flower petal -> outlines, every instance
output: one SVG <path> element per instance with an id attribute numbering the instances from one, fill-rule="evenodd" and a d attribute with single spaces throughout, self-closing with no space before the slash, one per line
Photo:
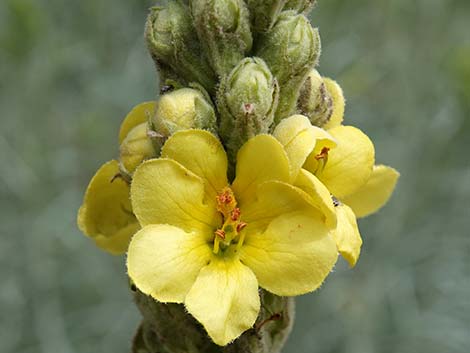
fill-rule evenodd
<path id="1" fill-rule="evenodd" d="M 256 193 L 256 199 L 249 203 L 241 207 L 241 219 L 247 224 L 246 229 L 246 233 L 248 237 L 255 233 L 260 233 L 264 232 L 271 222 L 278 217 L 283 215 L 301 211 L 308 213 L 313 217 L 321 219 L 323 215 L 318 206 L 312 202 L 312 198 L 304 191 L 298 188 L 286 183 L 275 181 L 268 181 L 259 186 Z"/>
<path id="2" fill-rule="evenodd" d="M 240 149 L 237 156 L 236 177 L 233 183 L 233 189 L 240 205 L 247 203 L 254 198 L 258 185 L 266 181 L 273 180 L 289 182 L 290 178 L 289 161 L 287 156 L 280 142 L 270 135 L 258 135 L 246 142 Z"/>
<path id="3" fill-rule="evenodd" d="M 337 250 L 335 242 L 320 217 L 312 217 L 311 213 L 303 211 L 284 214 L 274 219 L 269 225 L 265 232 L 246 237 L 245 243 L 240 250 L 240 258 L 242 262 L 252 269 L 256 276 L 260 286 L 273 293 L 280 296 L 291 296 L 304 294 L 318 288 L 323 282 L 332 269 L 337 259 Z"/>
<path id="4" fill-rule="evenodd" d="M 182 303 L 188 292 L 193 285 L 201 268 L 209 262 L 212 252 L 211 248 L 200 234 L 194 233 L 187 233 L 177 227 L 160 224 L 146 226 L 134 236 L 129 246 L 127 260 L 128 274 L 137 287 L 144 293 L 150 295 L 160 302 L 169 302 Z"/>
<path id="5" fill-rule="evenodd" d="M 237 257 L 214 257 L 210 264 L 201 270 L 194 285 L 185 299 L 186 308 L 204 327 L 214 342 L 219 345 L 223 346 L 240 336 L 243 332 L 252 327 L 256 320 L 260 307 L 260 301 L 258 291 L 258 284 L 255 276 L 251 270 L 240 262 Z"/>
<path id="6" fill-rule="evenodd" d="M 351 267 L 354 267 L 359 257 L 362 241 L 358 228 L 356 218 L 353 211 L 346 205 L 343 204 L 336 207 L 337 213 L 337 229 L 331 233 L 336 241 L 338 249 L 342 256 L 347 260 Z"/>
<path id="7" fill-rule="evenodd" d="M 333 195 L 341 199 L 344 197 L 353 193 L 366 183 L 371 174 L 374 163 L 374 146 L 368 137 L 357 128 L 350 126 L 340 126 L 328 131 L 338 142 L 338 146 L 330 151 L 328 157 L 328 161 L 322 173 L 317 176 L 323 182 Z"/>
<path id="8" fill-rule="evenodd" d="M 296 180 L 295 185 L 300 188 L 304 191 L 311 197 L 311 201 L 316 207 L 322 211 L 326 224 L 330 228 L 336 228 L 336 212 L 332 200 L 331 195 L 329 191 L 324 184 L 319 181 L 317 177 L 312 174 L 304 169 L 301 169 Z"/>
<path id="9" fill-rule="evenodd" d="M 155 114 L 156 102 L 154 101 L 150 101 L 141 103 L 136 106 L 130 111 L 121 124 L 119 135 L 119 144 L 121 144 L 131 130 L 138 125 L 146 122 Z"/>
<path id="10" fill-rule="evenodd" d="M 343 198 L 342 201 L 350 207 L 351 207 L 358 218 L 364 217 L 376 212 L 382 207 L 384 206 L 390 197 L 395 187 L 400 174 L 394 169 L 390 167 L 382 165 L 378 165 L 373 167 L 372 173 L 367 183 L 354 193 Z"/>
<path id="11" fill-rule="evenodd" d="M 206 197 L 203 180 L 180 164 L 170 159 L 153 159 L 142 163 L 135 172 L 131 186 L 131 198 L 134 211 L 142 226 L 153 224 L 169 224 L 182 229 L 187 232 L 197 231 L 206 234 L 208 239 L 213 236 L 212 232 L 218 227 L 221 221 L 220 216 L 216 209 L 215 199 Z"/>
<path id="12" fill-rule="evenodd" d="M 122 228 L 115 233 L 111 237 L 107 237 L 100 234 L 93 236 L 93 239 L 98 247 L 112 254 L 118 255 L 123 254 L 128 250 L 130 240 L 135 233 L 141 228 L 137 220 L 133 223 L 131 223 L 125 227 Z"/>
<path id="13" fill-rule="evenodd" d="M 167 140 L 162 150 L 162 157 L 173 159 L 185 167 L 198 176 L 205 180 L 208 192 L 214 197 L 228 184 L 227 177 L 227 156 L 219 140 L 212 133 L 202 130 L 183 130 L 175 133 Z"/>
<path id="14" fill-rule="evenodd" d="M 277 140 L 283 145 L 289 159 L 291 170 L 291 180 L 295 180 L 300 169 L 305 162 L 306 159 L 315 147 L 316 139 L 312 126 L 308 118 L 302 115 L 294 115 L 281 121 L 277 126 L 273 133 Z"/>
<path id="15" fill-rule="evenodd" d="M 115 159 L 104 164 L 96 173 L 91 180 L 86 191 L 83 202 L 78 214 L 77 222 L 80 230 L 88 236 L 94 239 L 99 247 L 113 254 L 120 254 L 125 252 L 130 239 L 135 232 L 139 227 L 136 217 L 133 215 L 129 197 L 129 185 L 122 179 L 115 176 L 119 174 L 119 164 Z"/>

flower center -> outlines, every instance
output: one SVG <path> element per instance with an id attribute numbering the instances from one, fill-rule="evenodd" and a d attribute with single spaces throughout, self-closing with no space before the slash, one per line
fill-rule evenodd
<path id="1" fill-rule="evenodd" d="M 233 243 L 237 243 L 237 250 L 243 245 L 244 237 L 244 232 L 241 231 L 248 225 L 240 219 L 241 212 L 237 205 L 237 203 L 233 192 L 230 187 L 226 187 L 216 196 L 217 210 L 223 215 L 223 224 L 221 228 L 217 229 L 214 233 L 214 244 L 213 251 L 216 255 L 220 250 L 224 250 L 229 247 Z"/>

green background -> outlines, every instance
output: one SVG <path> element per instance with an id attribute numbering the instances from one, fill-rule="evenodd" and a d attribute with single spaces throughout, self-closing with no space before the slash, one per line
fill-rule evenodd
<path id="1" fill-rule="evenodd" d="M 342 259 L 321 289 L 298 299 L 297 321 L 284 353 L 339 352 L 357 353 L 390 352 L 468 352 L 470 345 L 470 118 L 470 2 L 466 0 L 321 0 L 311 19 L 320 29 L 323 45 L 320 72 L 339 81 L 347 98 L 346 122 L 360 127 L 375 141 L 377 161 L 394 166 L 402 175 L 392 200 L 381 212 L 359 222 L 365 244 L 357 267 L 350 271 Z M 103 253 L 76 229 L 75 216 L 90 177 L 103 162 L 117 156 L 117 134 L 120 121 L 135 103 L 155 98 L 157 83 L 155 70 L 145 48 L 142 32 L 149 1 L 80 0 L 1 0 L 0 5 L 0 277 L 0 351 L 20 353 L 126 352 L 139 318 L 127 288 L 124 259 Z"/>

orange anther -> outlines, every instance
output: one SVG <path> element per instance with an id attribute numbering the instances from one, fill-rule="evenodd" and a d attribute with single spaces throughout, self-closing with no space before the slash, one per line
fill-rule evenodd
<path id="1" fill-rule="evenodd" d="M 221 237 L 219 238 L 225 239 L 225 232 L 221 229 L 219 229 L 214 232 L 216 236 Z"/>
<path id="2" fill-rule="evenodd" d="M 315 156 L 315 159 L 319 160 L 320 159 L 324 159 L 328 157 L 328 153 L 330 149 L 331 148 L 325 147 L 323 147 L 320 153 Z"/>
<path id="3" fill-rule="evenodd" d="M 243 222 L 239 222 L 236 227 L 237 232 L 239 232 L 248 225 L 246 224 L 248 223 Z"/>

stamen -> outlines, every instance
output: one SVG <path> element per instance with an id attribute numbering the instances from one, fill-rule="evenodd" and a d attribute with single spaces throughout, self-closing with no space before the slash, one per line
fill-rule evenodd
<path id="1" fill-rule="evenodd" d="M 220 237 L 221 239 L 225 239 L 225 231 L 221 229 L 219 229 L 214 232 L 216 236 Z"/>
<path id="2" fill-rule="evenodd" d="M 318 176 L 322 173 L 327 163 L 328 159 L 328 153 L 330 149 L 331 148 L 325 147 L 323 147 L 320 153 L 315 156 L 315 158 L 318 162 L 318 164 L 317 168 L 314 172 L 315 175 Z"/>
<path id="3" fill-rule="evenodd" d="M 236 229 L 238 233 L 247 226 L 247 223 L 243 222 L 239 222 L 237 225 Z"/>
<path id="4" fill-rule="evenodd" d="M 223 215 L 223 226 L 215 231 L 214 244 L 213 252 L 217 254 L 220 250 L 224 251 L 231 245 L 232 241 L 237 242 L 236 248 L 239 249 L 243 244 L 245 236 L 243 230 L 247 224 L 241 221 L 241 210 L 237 207 L 237 202 L 233 193 L 230 187 L 226 187 L 216 196 L 217 210 Z"/>
<path id="5" fill-rule="evenodd" d="M 220 245 L 220 241 L 218 237 L 216 236 L 214 240 L 214 242 L 213 253 L 216 254 L 219 252 Z"/>
<path id="6" fill-rule="evenodd" d="M 233 221 L 237 221 L 240 217 L 240 210 L 238 207 L 234 209 L 231 214 L 231 220 Z"/>
<path id="7" fill-rule="evenodd" d="M 240 232 L 240 236 L 239 238 L 236 249 L 239 250 L 242 246 L 244 242 L 245 236 L 245 232 L 241 233 Z"/>
<path id="8" fill-rule="evenodd" d="M 315 159 L 319 160 L 322 159 L 327 159 L 328 157 L 328 153 L 330 149 L 331 148 L 325 147 L 323 147 L 320 153 L 315 156 Z"/>

